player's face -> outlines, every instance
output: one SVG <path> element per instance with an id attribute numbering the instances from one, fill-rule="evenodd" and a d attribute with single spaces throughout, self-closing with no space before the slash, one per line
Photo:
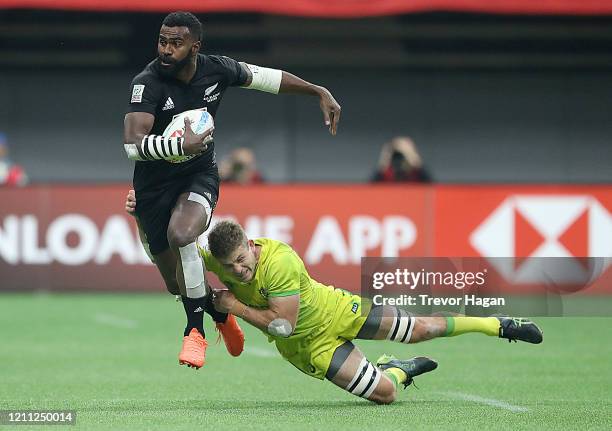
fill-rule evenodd
<path id="1" fill-rule="evenodd" d="M 256 268 L 257 260 L 255 253 L 255 245 L 252 240 L 247 243 L 242 245 L 235 250 L 225 259 L 219 259 L 220 263 L 231 273 L 242 282 L 250 282 L 254 277 Z"/>
<path id="2" fill-rule="evenodd" d="M 187 27 L 172 27 L 162 26 L 160 32 L 158 42 L 158 62 L 163 73 L 169 76 L 176 76 L 182 69 L 188 65 L 199 50 L 200 42 L 194 41 Z"/>

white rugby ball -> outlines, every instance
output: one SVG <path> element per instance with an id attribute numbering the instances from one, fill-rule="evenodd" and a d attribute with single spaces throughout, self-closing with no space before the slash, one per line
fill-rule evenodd
<path id="1" fill-rule="evenodd" d="M 200 108 L 183 112 L 174 116 L 166 128 L 163 133 L 163 137 L 182 137 L 185 131 L 185 118 L 190 118 L 192 131 L 196 134 L 202 134 L 214 128 L 214 122 L 212 116 L 207 112 L 206 108 Z M 166 160 L 172 163 L 182 163 L 196 156 L 194 155 L 189 155 L 187 156 L 178 156 Z"/>

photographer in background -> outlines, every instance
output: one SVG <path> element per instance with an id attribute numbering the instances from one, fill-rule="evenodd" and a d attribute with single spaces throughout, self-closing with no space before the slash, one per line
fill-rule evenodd
<path id="1" fill-rule="evenodd" d="M 0 186 L 25 186 L 28 182 L 28 178 L 23 168 L 19 165 L 12 163 L 9 158 L 9 150 L 6 135 L 0 132 Z"/>
<path id="2" fill-rule="evenodd" d="M 245 147 L 234 149 L 229 156 L 222 160 L 219 166 L 219 173 L 222 181 L 226 183 L 234 183 L 242 185 L 255 184 L 263 183 L 264 179 L 256 167 L 256 161 L 253 151 Z"/>
<path id="3" fill-rule="evenodd" d="M 380 155 L 378 168 L 372 178 L 372 182 L 431 182 L 432 178 L 423 166 L 422 160 L 412 139 L 408 137 L 400 136 L 393 139 L 383 145 Z"/>

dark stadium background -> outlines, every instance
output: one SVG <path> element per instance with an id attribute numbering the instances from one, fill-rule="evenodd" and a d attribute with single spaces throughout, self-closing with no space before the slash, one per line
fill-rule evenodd
<path id="1" fill-rule="evenodd" d="M 237 145 L 253 147 L 265 177 L 274 182 L 368 181 L 375 167 L 381 144 L 395 135 L 409 135 L 414 139 L 435 180 L 442 182 L 484 182 L 609 183 L 612 179 L 612 157 L 610 107 L 612 96 L 612 18 L 608 16 L 532 16 L 437 12 L 343 20 L 240 13 L 230 14 L 200 13 L 205 26 L 204 52 L 224 54 L 242 61 L 290 70 L 332 89 L 343 107 L 341 131 L 335 139 L 326 134 L 315 101 L 296 97 L 280 97 L 239 90 L 228 91 L 219 113 L 216 137 L 221 158 Z M 113 13 L 13 10 L 0 13 L 0 58 L 1 130 L 7 134 L 14 159 L 24 165 L 33 182 L 73 182 L 130 181 L 131 167 L 122 150 L 122 122 L 130 80 L 155 54 L 156 35 L 164 13 Z"/>

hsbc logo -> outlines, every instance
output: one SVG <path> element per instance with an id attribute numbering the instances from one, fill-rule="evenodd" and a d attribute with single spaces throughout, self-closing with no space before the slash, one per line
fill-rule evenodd
<path id="1" fill-rule="evenodd" d="M 602 273 L 611 262 L 612 252 L 612 217 L 606 208 L 594 197 L 587 195 L 515 195 L 509 197 L 492 212 L 470 235 L 470 244 L 483 256 L 489 259 L 491 263 L 509 281 L 526 283 L 548 281 L 555 283 L 582 283 L 592 279 Z M 570 258 L 568 259 L 536 259 L 538 258 Z M 584 257 L 599 259 L 575 259 Z M 501 257 L 514 259 L 496 259 Z"/>

